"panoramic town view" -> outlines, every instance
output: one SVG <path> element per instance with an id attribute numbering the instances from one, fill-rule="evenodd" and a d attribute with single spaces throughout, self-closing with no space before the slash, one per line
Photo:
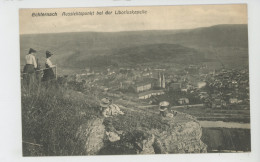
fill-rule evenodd
<path id="1" fill-rule="evenodd" d="M 246 5 L 218 5 L 214 7 L 205 5 L 194 7 L 194 9 L 203 11 L 197 21 L 210 21 L 205 17 L 210 13 L 213 18 L 211 25 L 203 24 L 188 28 L 184 26 L 180 29 L 162 28 L 136 30 L 128 29 L 117 31 L 92 31 L 48 32 L 37 29 L 35 33 L 21 33 L 32 20 L 23 20 L 22 18 L 29 10 L 20 13 L 21 91 L 22 105 L 23 156 L 82 155 L 103 155 L 200 153 L 251 152 L 250 129 L 250 108 L 248 54 L 248 33 L 246 9 Z M 235 13 L 226 16 L 227 21 L 214 18 L 214 12 L 228 10 Z M 156 11 L 164 7 L 146 7 L 147 13 Z M 230 22 L 231 18 L 238 21 Z M 170 20 L 170 14 L 165 18 Z M 133 25 L 139 20 L 133 20 Z M 171 7 L 166 9 L 170 13 Z"/>

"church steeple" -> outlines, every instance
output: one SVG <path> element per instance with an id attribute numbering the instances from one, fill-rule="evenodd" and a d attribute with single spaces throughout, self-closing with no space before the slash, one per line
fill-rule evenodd
<path id="1" fill-rule="evenodd" d="M 162 85 L 161 75 L 159 71 L 158 73 L 158 86 L 161 87 Z"/>
<path id="2" fill-rule="evenodd" d="M 165 77 L 163 73 L 162 75 L 162 79 L 161 83 L 162 81 L 161 86 L 163 88 L 165 88 Z"/>

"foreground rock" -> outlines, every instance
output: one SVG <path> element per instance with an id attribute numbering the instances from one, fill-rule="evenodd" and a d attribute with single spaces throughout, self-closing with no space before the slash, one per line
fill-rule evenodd
<path id="1" fill-rule="evenodd" d="M 156 139 L 155 146 L 157 154 L 158 153 L 203 153 L 207 152 L 207 147 L 200 139 L 202 135 L 202 130 L 198 122 L 192 121 L 189 122 L 180 124 L 174 124 L 170 126 L 171 128 L 166 131 L 161 132 L 155 129 L 151 130 L 150 133 L 155 135 Z"/>
<path id="2" fill-rule="evenodd" d="M 134 111 L 125 111 L 124 115 L 118 115 L 107 118 L 96 118 L 81 126 L 80 127 L 77 136 L 79 139 L 83 141 L 85 150 L 87 155 L 93 155 L 97 154 L 108 155 L 133 154 L 156 154 L 179 153 L 203 153 L 207 152 L 207 146 L 201 141 L 202 131 L 200 125 L 194 117 L 183 113 L 178 113 L 174 115 L 168 115 L 167 117 L 163 118 L 156 114 L 148 113 L 145 110 L 145 113 Z"/>
<path id="3" fill-rule="evenodd" d="M 118 140 L 120 140 L 120 136 L 115 132 L 106 132 L 107 137 L 110 142 L 120 141 Z"/>
<path id="4" fill-rule="evenodd" d="M 103 119 L 99 118 L 94 119 L 90 120 L 85 124 L 80 126 L 76 136 L 79 140 L 81 140 L 84 145 L 86 155 L 93 155 L 97 154 L 104 145 L 104 144 L 103 140 L 105 136 L 105 127 L 103 124 Z"/>
<path id="5" fill-rule="evenodd" d="M 127 111 L 127 108 L 123 116 L 116 116 L 109 119 L 109 124 L 104 124 L 108 127 L 115 131 L 123 131 L 124 133 L 116 145 L 123 150 L 126 145 L 128 152 L 121 152 L 121 154 L 126 154 L 130 153 L 139 154 L 150 154 L 185 153 L 203 153 L 207 152 L 207 146 L 201 140 L 202 133 L 202 129 L 199 123 L 194 117 L 184 113 L 178 112 L 172 112 L 172 114 L 167 114 L 167 117 L 160 117 L 157 111 L 154 112 L 152 111 L 138 109 L 138 111 Z"/>
<path id="6" fill-rule="evenodd" d="M 153 154 L 155 153 L 154 148 L 155 136 L 152 134 L 149 135 L 149 136 L 141 140 L 136 142 L 137 144 L 138 147 L 139 145 L 140 151 L 137 153 L 142 154 Z"/>
<path id="7" fill-rule="evenodd" d="M 104 142 L 106 143 L 104 147 L 100 150 L 99 154 L 104 155 L 113 155 L 132 154 L 155 154 L 153 146 L 155 139 L 154 135 L 152 135 L 144 131 L 140 130 L 135 130 L 135 131 L 123 134 L 120 140 L 114 142 L 108 141 Z"/>

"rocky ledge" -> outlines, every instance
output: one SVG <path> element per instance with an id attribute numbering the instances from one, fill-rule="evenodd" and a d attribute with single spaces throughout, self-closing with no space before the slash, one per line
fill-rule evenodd
<path id="1" fill-rule="evenodd" d="M 180 153 L 203 153 L 207 152 L 207 146 L 201 141 L 202 131 L 201 126 L 195 118 L 186 114 L 178 112 L 174 112 L 166 117 L 160 117 L 156 111 L 148 109 L 129 109 L 121 107 L 121 111 L 125 113 L 105 118 L 103 117 L 90 120 L 85 124 L 80 126 L 78 130 L 77 137 L 84 145 L 86 155 L 95 155 L 99 154 L 104 155 L 137 154 L 157 154 Z"/>

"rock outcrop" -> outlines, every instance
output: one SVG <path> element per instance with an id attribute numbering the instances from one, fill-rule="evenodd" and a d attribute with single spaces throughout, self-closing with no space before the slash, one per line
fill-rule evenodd
<path id="1" fill-rule="evenodd" d="M 77 135 L 80 140 L 84 141 L 84 145 L 87 155 L 104 154 L 108 155 L 123 154 L 156 154 L 179 153 L 202 153 L 207 152 L 207 146 L 201 141 L 202 131 L 200 125 L 194 117 L 183 113 L 178 113 L 174 115 L 169 115 L 163 118 L 158 115 L 152 114 L 140 114 L 137 112 L 131 111 L 128 115 L 127 111 L 124 115 L 118 116 L 119 115 L 107 118 L 96 118 L 81 126 L 80 127 Z M 142 118 L 137 118 L 133 121 L 133 117 L 138 117 L 137 115 Z M 133 126 L 135 125 L 140 125 L 137 127 Z"/>
<path id="2" fill-rule="evenodd" d="M 115 132 L 106 132 L 107 137 L 110 142 L 120 141 L 118 140 L 120 140 L 120 136 Z"/>
<path id="3" fill-rule="evenodd" d="M 134 130 L 136 131 L 126 133 L 122 135 L 121 136 L 120 140 L 116 141 L 113 141 L 107 140 L 105 145 L 101 150 L 99 153 L 99 154 L 106 155 L 110 155 L 129 154 L 155 154 L 153 146 L 155 140 L 155 136 L 144 131 L 140 130 Z"/>
<path id="4" fill-rule="evenodd" d="M 155 136 L 152 134 L 151 134 L 146 138 L 144 139 L 139 142 L 137 142 L 138 145 L 141 150 L 137 153 L 141 154 L 155 154 L 154 147 L 153 147 L 155 140 Z"/>
<path id="5" fill-rule="evenodd" d="M 192 121 L 189 122 L 180 124 L 176 124 L 170 125 L 170 127 L 167 131 L 163 131 L 161 132 L 155 129 L 154 129 L 148 132 L 154 134 L 156 138 L 155 146 L 157 154 L 158 153 L 202 153 L 207 152 L 207 147 L 200 139 L 202 135 L 202 131 L 200 126 L 198 122 Z"/>
<path id="6" fill-rule="evenodd" d="M 105 127 L 103 124 L 103 119 L 101 118 L 98 118 L 90 120 L 85 124 L 80 126 L 78 130 L 77 135 L 78 139 L 82 141 L 84 145 L 86 155 L 93 155 L 97 154 L 104 145 L 104 141 L 103 140 L 105 136 Z"/>

